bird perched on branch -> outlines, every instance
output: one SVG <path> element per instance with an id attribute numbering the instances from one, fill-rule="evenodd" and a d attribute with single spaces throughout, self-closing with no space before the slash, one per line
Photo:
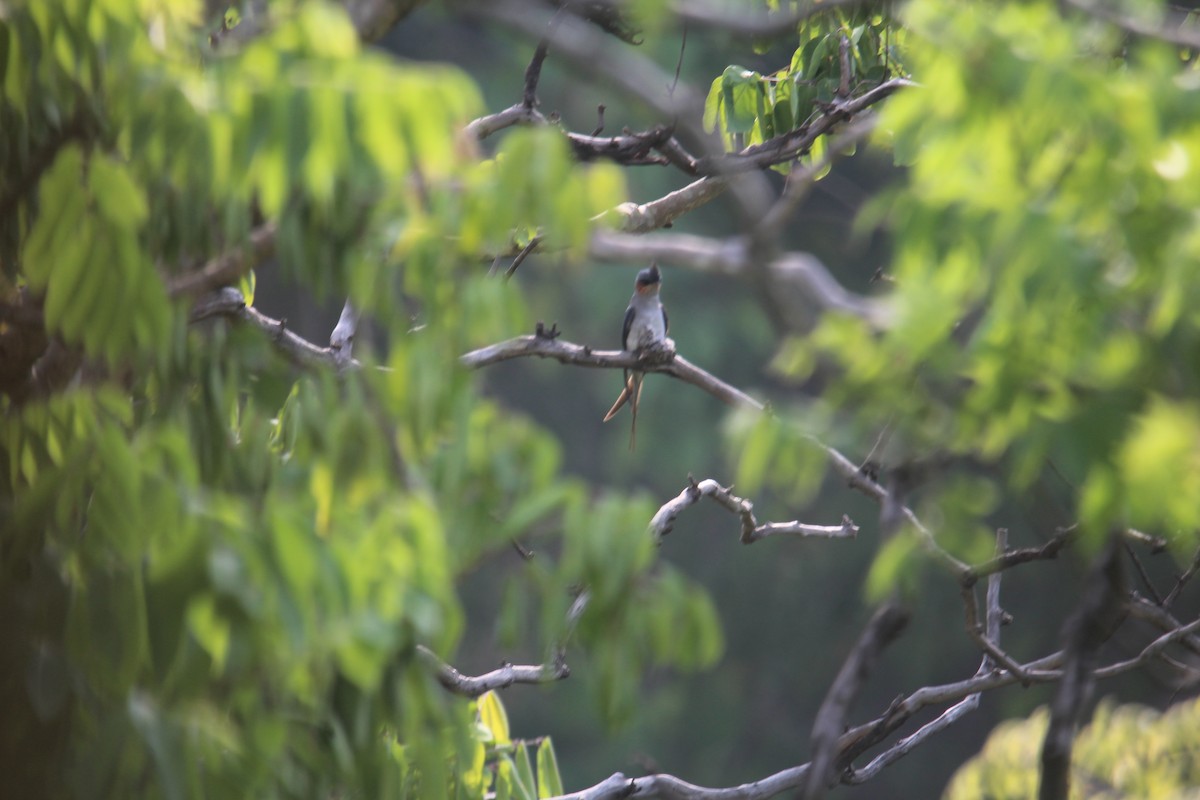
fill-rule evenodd
<path id="1" fill-rule="evenodd" d="M 656 263 L 652 263 L 650 267 L 639 272 L 635 281 L 635 290 L 625 314 L 622 335 L 622 345 L 624 350 L 631 352 L 639 351 L 658 346 L 665 342 L 669 324 L 667 314 L 659 296 L 661 285 L 661 274 Z M 604 422 L 610 421 L 628 401 L 632 413 L 630 451 L 635 448 L 637 410 L 642 387 L 643 372 L 636 370 L 625 370 L 625 384 L 615 403 L 604 418 Z"/>

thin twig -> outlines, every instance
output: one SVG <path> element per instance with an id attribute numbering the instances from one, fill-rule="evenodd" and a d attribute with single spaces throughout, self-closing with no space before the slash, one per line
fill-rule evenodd
<path id="1" fill-rule="evenodd" d="M 964 715 L 977 709 L 980 703 L 981 693 L 973 693 L 954 704 L 933 720 L 925 724 L 912 734 L 901 739 L 874 758 L 863 768 L 849 771 L 844 780 L 847 784 L 861 784 L 872 778 L 885 768 L 914 750 L 935 734 L 947 728 Z M 1001 573 L 997 572 L 988 577 L 986 595 L 985 628 L 988 641 L 998 646 L 1003 613 L 1000 604 Z M 1002 553 L 1007 549 L 1008 531 L 1002 528 L 996 531 L 996 553 Z M 985 654 L 976 673 L 976 677 L 992 673 L 994 666 L 991 656 Z"/>
<path id="2" fill-rule="evenodd" d="M 1119 537 L 1113 535 L 1092 572 L 1077 610 L 1065 624 L 1063 633 L 1065 661 L 1062 671 L 1062 678 L 1050 707 L 1050 717 L 1041 752 L 1039 800 L 1066 800 L 1069 794 L 1071 757 L 1078 723 L 1090 698 L 1097 675 L 1096 664 L 1100 647 L 1111 635 L 1120 614 L 1126 592 L 1120 560 Z"/>
<path id="3" fill-rule="evenodd" d="M 533 110 L 538 104 L 536 93 L 542 67 L 548 51 L 548 42 L 543 38 L 537 46 L 524 75 L 524 81 L 522 103 L 526 109 Z"/>
<path id="4" fill-rule="evenodd" d="M 987 625 L 991 622 L 990 618 L 981 621 L 978 616 L 974 587 L 961 586 L 961 595 L 963 599 L 967 633 L 983 652 L 986 658 L 990 658 L 1016 676 L 1024 686 L 1028 686 L 1030 682 L 1021 665 L 996 644 L 996 639 L 987 635 Z"/>
<path id="5" fill-rule="evenodd" d="M 1124 549 L 1132 562 L 1140 578 L 1146 589 L 1154 600 L 1157 605 L 1163 605 L 1163 599 L 1157 591 L 1149 575 L 1137 554 L 1128 542 L 1124 542 Z"/>
<path id="6" fill-rule="evenodd" d="M 749 544 L 772 535 L 791 534 L 803 537 L 838 538 L 855 538 L 858 528 L 848 516 L 843 516 L 842 524 L 834 526 L 809 525 L 798 521 L 758 523 L 753 511 L 753 505 L 750 501 L 732 494 L 731 488 L 723 487 L 714 479 L 706 479 L 697 483 L 689 474 L 688 483 L 678 496 L 663 504 L 650 521 L 649 529 L 658 542 L 673 530 L 674 521 L 682 510 L 696 503 L 703 497 L 707 497 L 740 517 L 741 523 L 741 542 Z"/>
<path id="7" fill-rule="evenodd" d="M 667 91 L 669 97 L 673 96 L 678 83 L 686 49 L 688 32 L 688 28 L 687 21 L 684 19 L 681 34 L 681 46 L 674 74 L 674 78 Z"/>
<path id="8" fill-rule="evenodd" d="M 542 240 L 542 236 L 534 236 L 520 251 L 504 274 L 504 279 L 509 280 L 515 273 L 518 268 L 540 243 Z"/>
<path id="9" fill-rule="evenodd" d="M 1195 574 L 1200 567 L 1200 550 L 1197 550 L 1190 565 L 1177 579 L 1175 584 L 1163 600 L 1162 606 L 1166 607 L 1170 607 L 1177 598 L 1185 585 Z"/>
<path id="10" fill-rule="evenodd" d="M 962 579 L 965 585 L 973 584 L 978 578 L 992 575 L 1023 563 L 1038 560 L 1055 559 L 1060 551 L 1073 539 L 1077 531 L 1077 525 L 1060 529 L 1041 547 L 1022 548 L 1008 551 L 979 565 L 973 566 L 964 574 Z"/>
<path id="11" fill-rule="evenodd" d="M 552 661 L 542 665 L 516 665 L 505 663 L 500 668 L 478 676 L 467 676 L 442 660 L 427 647 L 419 645 L 417 651 L 422 660 L 434 671 L 439 683 L 450 692 L 465 697 L 476 698 L 489 691 L 505 688 L 515 684 L 534 684 L 558 681 L 569 676 L 570 670 L 561 654 L 556 654 Z"/>
<path id="12" fill-rule="evenodd" d="M 273 319 L 247 305 L 240 291 L 231 287 L 226 287 L 197 302 L 190 313 L 189 320 L 193 323 L 216 317 L 233 319 L 256 328 L 266 334 L 273 345 L 298 366 L 306 368 L 329 368 L 340 370 L 362 366 L 356 359 L 344 357 L 336 347 L 321 347 L 296 334 L 286 327 L 286 320 Z"/>

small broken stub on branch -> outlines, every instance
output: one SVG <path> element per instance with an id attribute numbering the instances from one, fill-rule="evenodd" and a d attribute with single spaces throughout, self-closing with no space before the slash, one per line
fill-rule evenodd
<path id="1" fill-rule="evenodd" d="M 543 322 L 539 320 L 536 325 L 535 332 L 535 336 L 539 339 L 552 341 L 561 335 L 561 331 L 558 329 L 557 322 L 553 323 L 550 328 L 546 328 Z"/>

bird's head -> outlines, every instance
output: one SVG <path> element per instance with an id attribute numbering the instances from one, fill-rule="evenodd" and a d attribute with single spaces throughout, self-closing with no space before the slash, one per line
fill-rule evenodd
<path id="1" fill-rule="evenodd" d="M 661 285 L 661 274 L 656 263 L 652 263 L 649 268 L 641 270 L 636 277 L 635 286 L 636 292 L 641 295 L 653 295 L 659 292 Z"/>

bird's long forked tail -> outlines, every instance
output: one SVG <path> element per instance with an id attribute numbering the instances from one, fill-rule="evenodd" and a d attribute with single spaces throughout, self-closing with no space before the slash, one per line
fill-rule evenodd
<path id="1" fill-rule="evenodd" d="M 611 420 L 627 402 L 630 403 L 632 417 L 629 450 L 634 451 L 636 446 L 636 423 L 638 406 L 643 385 L 642 376 L 636 372 L 628 374 L 624 387 L 616 400 L 602 421 L 607 422 Z"/>

